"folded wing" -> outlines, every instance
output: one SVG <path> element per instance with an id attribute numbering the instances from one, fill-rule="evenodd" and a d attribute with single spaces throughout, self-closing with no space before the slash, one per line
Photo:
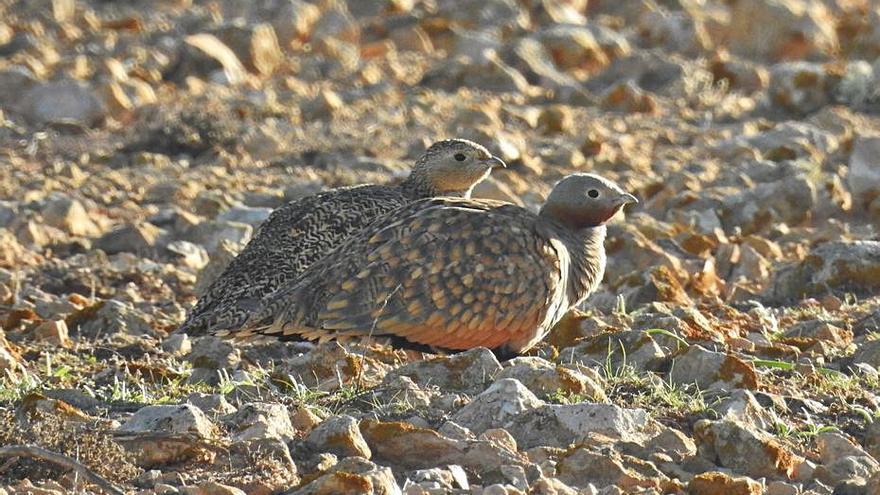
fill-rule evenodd
<path id="1" fill-rule="evenodd" d="M 554 298 L 559 297 L 562 278 L 558 254 L 550 242 L 535 232 L 535 216 L 524 209 L 498 202 L 444 198 L 417 202 L 401 209 L 372 225 L 306 271 L 294 284 L 282 288 L 263 300 L 263 306 L 244 333 L 299 337 L 312 340 L 352 337 L 395 336 L 413 343 L 449 349 L 463 349 L 479 346 L 496 348 L 534 333 L 543 323 Z"/>

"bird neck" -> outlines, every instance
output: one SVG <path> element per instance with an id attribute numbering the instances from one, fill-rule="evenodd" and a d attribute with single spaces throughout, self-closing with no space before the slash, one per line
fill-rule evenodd
<path id="1" fill-rule="evenodd" d="M 417 199 L 440 196 L 439 192 L 432 184 L 425 170 L 417 167 L 412 170 L 410 174 L 400 185 L 404 195 L 411 199 Z"/>
<path id="2" fill-rule="evenodd" d="M 464 190 L 441 190 L 435 186 L 435 182 L 424 168 L 417 166 L 401 184 L 400 186 L 405 196 L 411 199 L 418 199 L 443 196 L 470 198 L 473 185 L 469 188 Z"/>
<path id="3" fill-rule="evenodd" d="M 568 270 L 567 287 L 569 302 L 573 306 L 579 304 L 597 288 L 603 277 L 606 263 L 604 244 L 606 236 L 606 226 L 602 225 L 574 230 L 557 223 L 553 223 L 551 228 L 556 238 L 560 240 L 567 249 L 570 259 Z"/>

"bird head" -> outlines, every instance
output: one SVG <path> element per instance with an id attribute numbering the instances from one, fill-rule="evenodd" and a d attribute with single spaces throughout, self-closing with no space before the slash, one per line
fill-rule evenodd
<path id="1" fill-rule="evenodd" d="M 578 173 L 566 176 L 555 185 L 541 210 L 541 215 L 555 220 L 570 228 L 575 230 L 603 225 L 627 204 L 639 202 L 636 197 L 626 192 L 615 183 L 595 174 Z"/>
<path id="2" fill-rule="evenodd" d="M 493 169 L 506 167 L 504 161 L 490 153 L 486 148 L 479 144 L 465 139 L 450 139 L 437 142 L 430 146 L 417 162 L 412 174 L 427 182 L 431 189 L 440 195 L 469 197 L 470 193 L 474 186 L 487 177 Z"/>

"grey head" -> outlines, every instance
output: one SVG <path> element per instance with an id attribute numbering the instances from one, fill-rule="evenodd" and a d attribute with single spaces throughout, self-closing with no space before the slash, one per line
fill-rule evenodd
<path id="1" fill-rule="evenodd" d="M 545 218 L 553 219 L 569 229 L 576 230 L 604 225 L 621 209 L 627 204 L 639 202 L 636 197 L 626 192 L 619 186 L 613 182 L 598 175 L 583 173 L 567 175 L 555 185 L 541 210 L 540 215 Z"/>

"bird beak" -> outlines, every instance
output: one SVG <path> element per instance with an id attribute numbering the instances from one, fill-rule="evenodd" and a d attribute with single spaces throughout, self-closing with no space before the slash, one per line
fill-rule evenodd
<path id="1" fill-rule="evenodd" d="M 488 159 L 482 162 L 492 169 L 506 168 L 507 166 L 505 162 L 501 158 L 494 156 L 492 156 Z"/>
<path id="2" fill-rule="evenodd" d="M 639 203 L 637 198 L 631 194 L 627 193 L 623 193 L 618 196 L 616 202 L 619 206 L 623 206 L 627 204 L 635 204 Z"/>

